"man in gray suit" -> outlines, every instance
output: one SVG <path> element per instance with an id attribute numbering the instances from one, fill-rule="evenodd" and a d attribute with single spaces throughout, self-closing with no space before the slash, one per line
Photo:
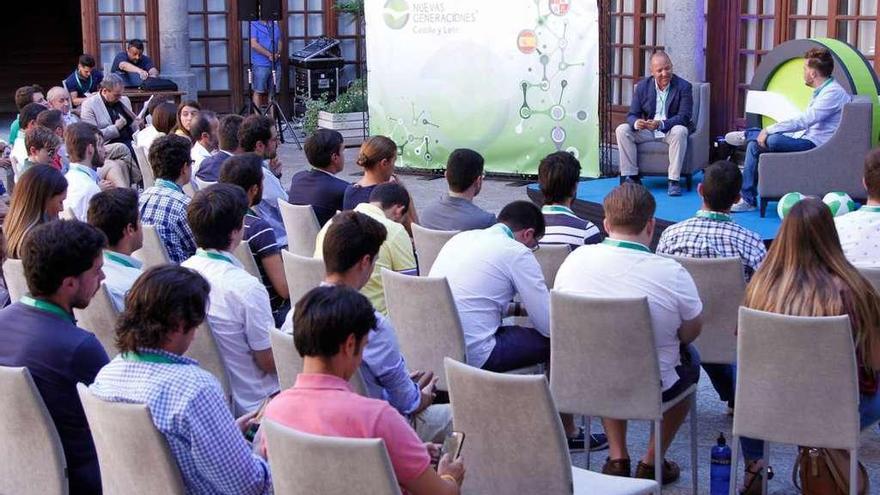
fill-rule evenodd
<path id="1" fill-rule="evenodd" d="M 123 95 L 124 85 L 121 77 L 116 74 L 106 74 L 99 87 L 99 91 L 83 101 L 81 109 L 81 120 L 91 124 L 99 129 L 105 141 L 105 149 L 108 160 L 122 161 L 132 183 L 137 183 L 142 180 L 141 173 L 134 159 L 132 144 L 134 134 L 140 129 L 142 122 L 133 112 L 130 100 Z"/>

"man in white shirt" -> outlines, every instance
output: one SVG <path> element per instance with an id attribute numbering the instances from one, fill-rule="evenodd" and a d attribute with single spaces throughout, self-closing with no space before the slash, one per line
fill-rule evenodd
<path id="1" fill-rule="evenodd" d="M 857 211 L 835 218 L 835 222 L 845 256 L 852 264 L 859 267 L 876 268 L 880 267 L 880 149 L 873 149 L 865 159 L 863 183 L 867 191 L 868 196 L 867 203 Z"/>
<path id="2" fill-rule="evenodd" d="M 65 176 L 68 182 L 67 196 L 63 203 L 65 209 L 70 208 L 77 220 L 86 221 L 86 216 L 90 199 L 103 190 L 113 188 L 112 183 L 106 180 L 100 180 L 97 169 L 103 165 L 105 154 L 102 138 L 100 132 L 95 126 L 83 122 L 79 122 L 67 127 L 65 131 L 65 144 L 69 154 L 71 162 L 70 167 Z"/>
<path id="3" fill-rule="evenodd" d="M 663 401 L 668 402 L 678 397 L 699 379 L 699 357 L 690 343 L 700 334 L 702 305 L 694 282 L 686 270 L 676 261 L 653 254 L 648 248 L 654 233 L 655 221 L 653 217 L 656 206 L 653 196 L 640 184 L 625 183 L 611 191 L 604 201 L 605 220 L 603 225 L 609 237 L 600 244 L 579 247 L 567 258 L 558 271 L 555 283 L 555 290 L 595 297 L 647 297 L 658 357 Z M 626 420 L 602 418 L 609 442 L 610 454 L 603 469 L 603 473 L 630 477 L 630 460 L 626 445 Z M 663 414 L 661 442 L 664 454 L 686 416 L 689 408 L 689 401 L 683 400 Z M 645 454 L 634 473 L 637 478 L 654 479 L 654 441 L 652 435 Z M 663 484 L 671 483 L 680 476 L 680 468 L 673 462 L 665 460 L 662 469 Z"/>
<path id="4" fill-rule="evenodd" d="M 193 175 L 197 174 L 199 168 L 203 160 L 211 156 L 214 151 L 218 148 L 218 142 L 219 122 L 214 112 L 205 110 L 200 112 L 198 117 L 193 123 L 191 127 L 191 135 L 195 142 L 191 151 L 191 157 L 193 161 Z"/>
<path id="5" fill-rule="evenodd" d="M 108 248 L 103 251 L 104 264 L 103 268 L 105 276 L 104 281 L 116 310 L 120 312 L 124 310 L 126 295 L 144 270 L 142 262 L 132 257 L 132 253 L 142 247 L 143 235 L 140 224 L 137 192 L 128 188 L 114 188 L 97 194 L 90 199 L 88 213 L 88 223 L 102 231 L 108 239 Z"/>
<path id="6" fill-rule="evenodd" d="M 198 246 L 196 254 L 182 263 L 184 267 L 194 269 L 207 279 L 211 287 L 207 319 L 211 331 L 215 338 L 229 375 L 236 416 L 256 410 L 264 399 L 280 389 L 268 331 L 275 326 L 268 294 L 261 281 L 247 272 L 232 253 L 242 240 L 244 229 L 243 221 L 248 208 L 247 194 L 240 187 L 228 184 L 216 184 L 197 192 L 187 208 L 187 216 Z"/>
<path id="7" fill-rule="evenodd" d="M 263 200 L 256 207 L 259 216 L 273 227 L 279 246 L 287 246 L 287 234 L 281 217 L 278 199 L 288 200 L 288 195 L 280 180 L 283 164 L 277 156 L 277 149 L 280 140 L 274 122 L 268 116 L 252 115 L 244 119 L 239 130 L 239 142 L 243 152 L 253 152 L 261 156 L 264 160 Z"/>

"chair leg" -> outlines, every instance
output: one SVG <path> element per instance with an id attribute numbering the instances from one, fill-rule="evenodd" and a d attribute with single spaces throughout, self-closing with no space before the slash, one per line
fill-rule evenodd
<path id="1" fill-rule="evenodd" d="M 731 434 L 731 441 L 730 445 L 731 449 L 731 470 L 729 488 L 729 495 L 737 495 L 737 480 L 739 448 L 739 441 L 737 436 Z"/>
<path id="2" fill-rule="evenodd" d="M 858 448 L 850 450 L 850 474 L 849 478 L 850 482 L 849 491 L 849 495 L 858 495 L 858 470 Z"/>
<path id="3" fill-rule="evenodd" d="M 698 495 L 698 445 L 697 447 L 698 431 L 697 402 L 696 398 L 697 396 L 696 390 L 691 397 L 690 423 L 691 429 L 691 449 L 692 477 L 693 491 L 694 495 Z"/>
<path id="4" fill-rule="evenodd" d="M 662 420 L 654 421 L 653 428 L 654 426 L 655 450 L 654 460 L 655 480 L 657 482 L 658 486 L 655 494 L 660 495 L 662 487 L 662 471 L 663 457 L 661 449 L 662 443 L 661 437 L 662 435 Z"/>
<path id="5" fill-rule="evenodd" d="M 582 416 L 585 432 L 585 446 L 584 448 L 586 456 L 586 469 L 590 471 L 591 465 L 590 435 L 591 421 L 591 417 L 587 416 Z"/>
<path id="6" fill-rule="evenodd" d="M 760 471 L 762 478 L 762 495 L 767 495 L 768 491 L 768 475 L 767 477 L 768 470 L 767 468 L 770 464 L 770 442 L 765 440 L 764 444 L 763 453 L 763 459 L 764 467 Z"/>
<path id="7" fill-rule="evenodd" d="M 766 199 L 761 198 L 759 202 L 759 209 L 760 217 L 763 218 L 766 216 L 766 212 L 769 202 L 769 200 L 764 200 Z"/>
<path id="8" fill-rule="evenodd" d="M 693 174 L 688 174 L 685 176 L 686 182 L 686 188 L 689 193 L 692 190 Z"/>

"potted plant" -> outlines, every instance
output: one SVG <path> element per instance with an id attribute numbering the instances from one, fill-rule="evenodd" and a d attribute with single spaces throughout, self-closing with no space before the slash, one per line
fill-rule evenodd
<path id="1" fill-rule="evenodd" d="M 325 98 L 306 102 L 306 110 L 304 120 L 304 131 L 308 134 L 313 133 L 315 129 L 320 128 L 336 130 L 343 134 L 346 145 L 360 145 L 368 135 L 367 98 L 365 80 L 356 78 L 349 86 L 347 90 L 334 101 L 328 103 Z"/>

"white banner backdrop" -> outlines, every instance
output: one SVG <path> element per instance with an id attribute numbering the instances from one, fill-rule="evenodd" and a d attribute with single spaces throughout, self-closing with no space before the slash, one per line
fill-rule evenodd
<path id="1" fill-rule="evenodd" d="M 442 169 L 451 150 L 463 147 L 474 149 L 486 158 L 486 172 L 536 174 L 540 158 L 554 151 L 568 151 L 580 158 L 583 176 L 599 176 L 599 125 L 598 116 L 599 64 L 598 10 L 596 0 L 367 0 L 366 5 L 368 84 L 371 135 L 387 135 L 399 145 L 399 166 L 429 169 Z"/>

